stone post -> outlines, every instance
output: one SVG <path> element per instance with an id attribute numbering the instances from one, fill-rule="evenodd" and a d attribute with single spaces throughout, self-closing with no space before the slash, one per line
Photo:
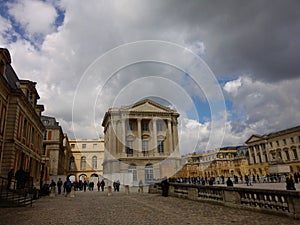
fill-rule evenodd
<path id="1" fill-rule="evenodd" d="M 110 186 L 108 186 L 108 192 L 107 196 L 111 196 L 112 194 L 112 187 Z"/>
<path id="2" fill-rule="evenodd" d="M 55 187 L 51 187 L 50 194 L 49 196 L 51 197 L 55 197 L 56 195 L 56 188 Z"/>
<path id="3" fill-rule="evenodd" d="M 125 185 L 125 194 L 127 194 L 128 196 L 129 192 L 129 185 Z"/>
<path id="4" fill-rule="evenodd" d="M 74 186 L 72 186 L 70 194 L 70 197 L 73 198 L 75 197 L 75 193 Z"/>

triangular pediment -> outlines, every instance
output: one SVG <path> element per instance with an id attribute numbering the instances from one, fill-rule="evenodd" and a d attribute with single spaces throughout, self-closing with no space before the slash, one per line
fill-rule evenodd
<path id="1" fill-rule="evenodd" d="M 170 108 L 163 106 L 157 103 L 147 99 L 138 102 L 130 106 L 124 107 L 123 110 L 127 110 L 137 112 L 139 111 L 144 112 L 174 112 Z"/>
<path id="2" fill-rule="evenodd" d="M 253 135 L 244 143 L 249 143 L 263 140 L 263 137 L 259 135 Z"/>

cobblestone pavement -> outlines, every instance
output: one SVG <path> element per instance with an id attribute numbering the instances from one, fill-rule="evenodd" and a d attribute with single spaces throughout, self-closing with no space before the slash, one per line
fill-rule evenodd
<path id="1" fill-rule="evenodd" d="M 244 210 L 231 208 L 213 204 L 170 197 L 165 197 L 155 194 L 145 194 L 131 193 L 127 195 L 123 192 L 115 193 L 111 196 L 107 196 L 106 192 L 89 191 L 87 192 L 76 192 L 76 196 L 73 198 L 61 196 L 51 197 L 43 197 L 36 201 L 32 207 L 6 208 L 0 208 L 0 225 L 21 225 L 66 224 L 70 224 L 74 225 L 79 224 L 112 224 L 117 225 L 122 224 L 126 225 L 167 224 L 250 224 L 262 224 L 266 225 L 271 224 L 273 225 L 278 224 L 299 224 L 299 222 L 290 218 Z"/>

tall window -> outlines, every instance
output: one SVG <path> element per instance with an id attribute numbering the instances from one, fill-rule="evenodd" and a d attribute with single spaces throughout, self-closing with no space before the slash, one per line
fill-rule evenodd
<path id="1" fill-rule="evenodd" d="M 142 124 L 142 131 L 149 131 L 149 125 L 148 121 L 143 121 Z"/>
<path id="2" fill-rule="evenodd" d="M 148 141 L 146 140 L 142 140 L 142 152 L 144 156 L 148 155 Z"/>
<path id="3" fill-rule="evenodd" d="M 292 136 L 290 139 L 292 144 L 294 144 L 294 138 Z"/>
<path id="4" fill-rule="evenodd" d="M 157 150 L 158 148 L 158 153 L 163 154 L 164 152 L 164 141 L 162 140 L 160 141 L 158 141 Z"/>
<path id="5" fill-rule="evenodd" d="M 136 166 L 134 165 L 129 165 L 128 169 L 128 173 L 132 173 L 133 181 L 137 181 L 137 173 Z"/>
<path id="6" fill-rule="evenodd" d="M 283 139 L 283 144 L 286 145 L 287 144 L 286 139 Z"/>
<path id="7" fill-rule="evenodd" d="M 86 144 L 82 144 L 82 148 L 85 149 L 86 148 Z"/>
<path id="8" fill-rule="evenodd" d="M 153 179 L 153 165 L 151 164 L 147 164 L 145 167 L 145 179 L 146 183 L 148 181 L 152 181 Z"/>
<path id="9" fill-rule="evenodd" d="M 158 121 L 157 122 L 157 131 L 163 131 L 164 129 L 164 121 L 160 120 Z"/>
<path id="10" fill-rule="evenodd" d="M 132 156 L 133 154 L 133 150 L 132 143 L 134 142 L 130 141 L 127 141 L 126 150 L 127 156 Z"/>
<path id="11" fill-rule="evenodd" d="M 133 131 L 133 122 L 131 121 L 129 121 L 127 129 L 130 131 Z"/>
<path id="12" fill-rule="evenodd" d="M 81 157 L 81 162 L 80 166 L 81 170 L 85 170 L 86 168 L 86 157 L 84 156 Z"/>
<path id="13" fill-rule="evenodd" d="M 297 150 L 296 149 L 292 149 L 294 155 L 294 159 L 297 160 L 298 158 Z"/>
<path id="14" fill-rule="evenodd" d="M 272 142 L 270 142 L 270 147 L 273 148 Z"/>
<path id="15" fill-rule="evenodd" d="M 75 160 L 73 156 L 71 158 L 70 156 L 70 161 L 69 168 L 70 170 L 74 170 L 75 168 Z"/>
<path id="16" fill-rule="evenodd" d="M 289 162 L 290 160 L 289 152 L 287 151 L 286 152 L 285 150 L 286 158 Z"/>
<path id="17" fill-rule="evenodd" d="M 93 169 L 97 169 L 97 156 L 93 156 L 92 159 L 92 167 Z"/>

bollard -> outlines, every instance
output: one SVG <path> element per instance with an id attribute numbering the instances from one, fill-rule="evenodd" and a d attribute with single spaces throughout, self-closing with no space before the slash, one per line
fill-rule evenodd
<path id="1" fill-rule="evenodd" d="M 73 185 L 71 189 L 70 196 L 71 198 L 75 197 L 75 191 Z"/>
<path id="2" fill-rule="evenodd" d="M 107 196 L 111 196 L 112 194 L 112 187 L 110 186 L 108 186 L 108 192 Z"/>
<path id="3" fill-rule="evenodd" d="M 56 195 L 56 191 L 55 187 L 51 187 L 50 194 L 49 196 L 51 197 L 55 197 Z"/>
<path id="4" fill-rule="evenodd" d="M 129 185 L 125 185 L 125 194 L 127 194 L 128 196 L 129 192 Z"/>
<path id="5" fill-rule="evenodd" d="M 139 186 L 139 191 L 138 192 L 142 194 L 143 194 L 143 186 Z"/>

